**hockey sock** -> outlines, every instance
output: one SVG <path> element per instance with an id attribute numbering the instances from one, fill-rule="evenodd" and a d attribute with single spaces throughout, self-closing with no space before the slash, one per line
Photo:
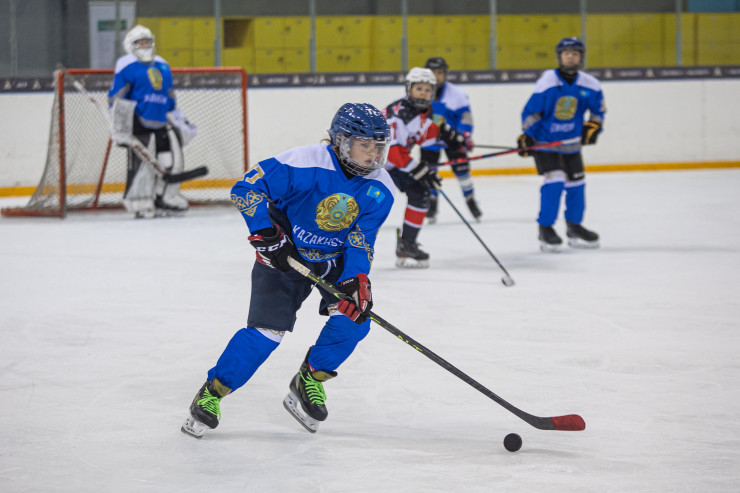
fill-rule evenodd
<path id="1" fill-rule="evenodd" d="M 540 190 L 540 194 L 541 202 L 539 216 L 537 221 L 540 225 L 547 226 L 552 226 L 555 222 L 557 218 L 560 204 L 560 199 L 564 186 L 564 181 L 552 181 L 544 183 Z"/>
<path id="2" fill-rule="evenodd" d="M 247 327 L 238 331 L 229 342 L 219 359 L 215 367 L 209 370 L 208 379 L 218 378 L 220 382 L 235 391 L 246 383 L 255 372 L 278 346 L 283 336 L 282 332 Z"/>
<path id="3" fill-rule="evenodd" d="M 352 353 L 359 342 L 366 337 L 370 328 L 370 319 L 359 326 L 342 314 L 335 314 L 327 321 L 309 355 L 309 364 L 315 369 L 327 371 L 335 371 Z"/>
<path id="4" fill-rule="evenodd" d="M 469 171 L 462 174 L 455 173 L 461 187 L 463 193 L 464 199 L 470 197 L 474 195 L 474 188 L 473 179 L 471 174 Z"/>
<path id="5" fill-rule="evenodd" d="M 585 183 L 582 179 L 577 182 L 569 183 L 565 183 L 565 204 L 566 208 L 564 214 L 566 221 L 576 224 L 580 224 L 583 219 L 585 208 Z"/>

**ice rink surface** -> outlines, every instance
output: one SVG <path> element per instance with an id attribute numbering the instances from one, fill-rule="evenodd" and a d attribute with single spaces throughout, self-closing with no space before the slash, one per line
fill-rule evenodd
<path id="1" fill-rule="evenodd" d="M 296 329 L 245 387 L 222 400 L 222 424 L 200 442 L 179 432 L 190 402 L 231 336 L 246 320 L 253 253 L 242 218 L 231 208 L 194 209 L 183 219 L 133 220 L 123 212 L 72 214 L 67 220 L 0 218 L 0 491 L 345 492 L 736 492 L 740 484 L 740 191 L 740 170 L 594 174 L 588 175 L 586 225 L 600 233 L 603 248 L 593 251 L 567 249 L 561 254 L 541 254 L 535 233 L 540 179 L 534 176 L 478 177 L 476 182 L 484 219 L 473 226 L 515 279 L 516 287 L 502 286 L 500 269 L 446 203 L 441 202 L 439 223 L 424 227 L 419 240 L 433 257 L 429 270 L 399 270 L 394 267 L 395 229 L 401 222 L 406 196 L 398 195 L 391 217 L 378 237 L 372 278 L 375 312 L 511 403 L 537 416 L 580 413 L 588 427 L 582 432 L 541 431 L 533 428 L 376 325 L 326 388 L 330 415 L 317 434 L 308 434 L 281 406 L 288 384 L 323 324 L 314 292 L 300 312 Z M 501 441 L 511 431 L 523 436 L 520 452 L 506 452 Z M 448 196 L 468 215 L 455 180 L 444 180 Z M 562 217 L 556 227 L 564 236 Z"/>

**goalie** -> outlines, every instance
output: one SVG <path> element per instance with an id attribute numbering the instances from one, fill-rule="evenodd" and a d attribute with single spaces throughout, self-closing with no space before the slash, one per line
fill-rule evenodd
<path id="1" fill-rule="evenodd" d="M 147 218 L 170 215 L 179 215 L 187 211 L 189 204 L 179 192 L 179 183 L 168 183 L 165 175 L 180 173 L 184 170 L 183 147 L 195 137 L 197 130 L 176 107 L 172 75 L 168 63 L 161 57 L 155 54 L 154 36 L 148 28 L 138 25 L 128 32 L 123 42 L 123 46 L 127 54 L 117 60 L 112 87 L 108 94 L 111 108 L 111 138 L 118 145 L 128 147 L 127 181 L 124 196 L 124 205 L 129 212 L 133 212 L 136 218 Z M 131 147 L 137 140 L 153 154 L 160 165 L 158 169 L 143 160 Z"/>

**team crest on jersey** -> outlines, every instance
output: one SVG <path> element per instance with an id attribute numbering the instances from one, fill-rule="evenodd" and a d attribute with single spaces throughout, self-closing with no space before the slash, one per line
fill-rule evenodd
<path id="1" fill-rule="evenodd" d="M 557 100 L 555 108 L 555 118 L 562 120 L 568 120 L 572 119 L 575 115 L 577 108 L 578 103 L 577 99 L 573 96 L 562 96 Z"/>
<path id="2" fill-rule="evenodd" d="M 357 226 L 348 236 L 348 241 L 350 245 L 357 248 L 364 249 L 367 253 L 369 262 L 372 262 L 374 257 L 374 250 L 367 242 L 364 235 Z"/>
<path id="3" fill-rule="evenodd" d="M 150 67 L 147 71 L 147 75 L 149 79 L 151 85 L 154 90 L 161 90 L 162 88 L 163 79 L 162 75 L 159 70 L 155 67 Z"/>
<path id="4" fill-rule="evenodd" d="M 257 205 L 264 200 L 264 196 L 251 191 L 247 191 L 246 198 L 233 194 L 231 195 L 231 199 L 240 212 L 248 216 L 253 217 L 256 211 Z"/>
<path id="5" fill-rule="evenodd" d="M 352 224 L 359 214 L 359 206 L 353 197 L 342 193 L 338 193 L 330 196 L 322 200 L 316 208 L 316 223 L 323 231 L 339 231 L 347 228 Z"/>
<path id="6" fill-rule="evenodd" d="M 311 249 L 300 247 L 299 250 L 302 257 L 310 261 L 315 262 L 323 261 L 331 259 L 339 256 L 340 252 L 324 252 L 320 250 L 316 249 Z"/>

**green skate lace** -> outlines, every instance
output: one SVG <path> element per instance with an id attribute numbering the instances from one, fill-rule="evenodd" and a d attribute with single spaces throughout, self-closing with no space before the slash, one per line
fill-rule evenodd
<path id="1" fill-rule="evenodd" d="M 314 379 L 310 373 L 301 374 L 301 377 L 304 383 L 305 391 L 311 403 L 318 405 L 324 405 L 326 399 L 326 395 L 322 383 Z"/>
<path id="2" fill-rule="evenodd" d="M 210 413 L 217 416 L 220 421 L 221 416 L 220 409 L 220 398 L 213 396 L 206 387 L 204 395 L 197 403 L 200 406 L 205 410 Z"/>

